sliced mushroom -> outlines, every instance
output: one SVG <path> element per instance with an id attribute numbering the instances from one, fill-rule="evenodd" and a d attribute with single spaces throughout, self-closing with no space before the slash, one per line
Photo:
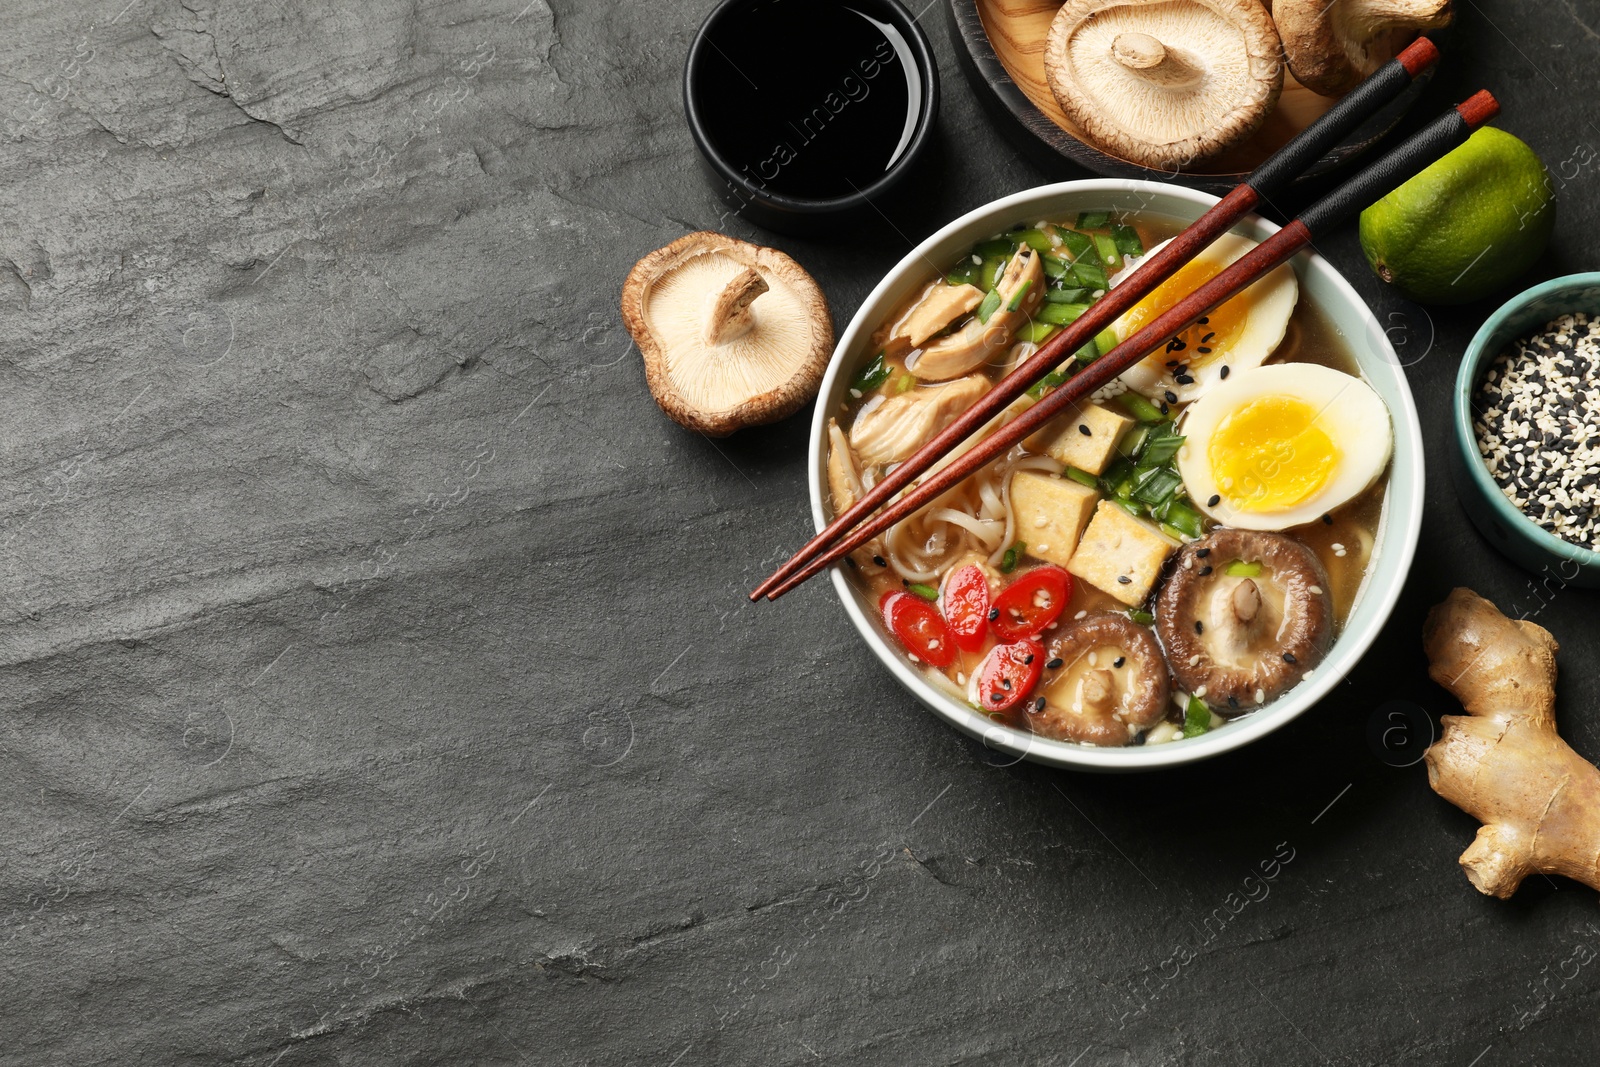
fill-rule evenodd
<path id="1" fill-rule="evenodd" d="M 841 515 L 865 494 L 859 468 L 849 442 L 835 420 L 830 419 L 828 425 L 829 450 L 827 464 L 828 485 L 835 516 Z M 881 538 L 875 537 L 848 556 L 859 570 L 870 574 L 883 570 L 887 563 L 887 556 Z"/>
<path id="2" fill-rule="evenodd" d="M 864 405 L 858 414 L 849 434 L 849 440 L 859 459 L 867 467 L 902 461 L 951 422 L 988 390 L 990 383 L 982 375 L 972 375 L 946 384 L 919 388 Z"/>
<path id="3" fill-rule="evenodd" d="M 1271 17 L 1258 0 L 1068 0 L 1054 17 L 1044 56 L 1048 84 L 1067 115 L 1096 146 L 1109 153 L 1149 167 L 1180 168 L 1217 154 L 1248 137 L 1263 122 L 1281 94 L 1283 75 L 1279 38 Z"/>
<path id="4" fill-rule="evenodd" d="M 1327 575 L 1312 549 L 1282 534 L 1224 528 L 1185 546 L 1175 558 L 1174 569 L 1157 600 L 1157 628 L 1177 684 L 1226 715 L 1261 706 L 1300 681 L 1321 662 L 1333 637 L 1333 610 Z M 1252 575 L 1227 573 L 1235 562 L 1260 571 Z"/>
<path id="5" fill-rule="evenodd" d="M 1095 613 L 1074 622 L 1048 643 L 1049 655 L 1039 697 L 1025 707 L 1024 719 L 1033 731 L 1041 736 L 1102 746 L 1124 746 L 1163 717 L 1171 694 L 1166 663 L 1151 631 L 1119 613 Z"/>
<path id="6" fill-rule="evenodd" d="M 1014 253 L 996 287 L 998 304 L 985 321 L 975 314 L 961 329 L 920 351 L 912 351 L 906 358 L 906 367 L 914 376 L 927 381 L 942 381 L 964 374 L 985 363 L 999 358 L 1008 351 L 1014 334 L 1027 321 L 1043 299 L 1045 286 L 1042 263 L 1037 252 L 1026 246 Z"/>
<path id="7" fill-rule="evenodd" d="M 1454 14 L 1449 0 L 1277 0 L 1272 10 L 1290 71 L 1299 83 L 1324 96 L 1339 96 L 1349 91 L 1414 40 L 1420 31 L 1445 27 L 1451 23 Z"/>
<path id="8" fill-rule="evenodd" d="M 953 286 L 941 278 L 928 284 L 906 313 L 895 323 L 890 332 L 891 341 L 903 341 L 907 349 L 918 347 L 976 309 L 985 297 L 983 290 L 969 284 Z"/>
<path id="9" fill-rule="evenodd" d="M 792 259 L 780 252 L 711 232 L 690 233 L 639 261 L 629 275 L 622 293 L 622 316 L 643 357 L 649 388 L 664 411 L 678 423 L 709 436 L 724 436 L 744 427 L 772 422 L 790 415 L 815 395 L 833 346 L 831 321 L 825 298 L 813 279 Z"/>

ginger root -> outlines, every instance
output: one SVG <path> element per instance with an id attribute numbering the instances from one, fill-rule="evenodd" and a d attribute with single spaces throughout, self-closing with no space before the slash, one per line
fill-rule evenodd
<path id="1" fill-rule="evenodd" d="M 1432 678 L 1461 700 L 1467 716 L 1444 716 L 1442 736 L 1425 752 L 1430 785 L 1436 792 L 1484 824 L 1459 861 L 1472 884 L 1486 895 L 1509 899 L 1524 878 L 1534 872 L 1563 875 L 1600 890 L 1600 771 L 1573 751 L 1557 734 L 1554 716 L 1557 643 L 1548 631 L 1526 620 L 1511 620 L 1473 591 L 1459 587 L 1429 612 L 1422 635 Z"/>

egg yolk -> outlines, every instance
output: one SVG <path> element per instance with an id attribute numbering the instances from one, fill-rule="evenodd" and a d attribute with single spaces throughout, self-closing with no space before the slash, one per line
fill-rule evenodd
<path id="1" fill-rule="evenodd" d="M 1319 410 L 1303 400 L 1288 396 L 1264 396 L 1251 401 L 1224 418 L 1208 442 L 1207 459 L 1220 491 L 1235 509 L 1253 512 L 1274 512 L 1290 508 L 1313 496 L 1324 487 L 1342 457 L 1331 437 L 1317 425 Z"/>
<path id="2" fill-rule="evenodd" d="M 1146 359 L 1146 363 L 1161 367 L 1173 360 L 1193 369 L 1204 366 L 1223 357 L 1242 333 L 1251 308 L 1251 290 L 1246 289 L 1180 333 Z M 1224 269 L 1227 265 L 1212 258 L 1200 257 L 1187 263 L 1126 313 L 1119 324 L 1119 337 L 1125 340 Z"/>

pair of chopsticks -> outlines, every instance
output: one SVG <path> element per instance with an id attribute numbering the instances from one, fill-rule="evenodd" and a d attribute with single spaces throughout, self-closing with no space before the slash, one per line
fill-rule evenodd
<path id="1" fill-rule="evenodd" d="M 1146 257 L 1137 269 L 1003 379 L 968 410 L 889 473 L 751 593 L 750 600 L 778 598 L 920 508 L 1166 343 L 1171 337 L 1284 262 L 1333 227 L 1440 158 L 1498 112 L 1499 104 L 1481 90 L 1330 194 L 1110 352 L 1090 364 L 1019 416 L 886 508 L 890 500 L 1211 243 L 1293 179 L 1438 59 L 1437 47 L 1422 36 L 1261 165 L 1253 174 L 1159 251 Z"/>

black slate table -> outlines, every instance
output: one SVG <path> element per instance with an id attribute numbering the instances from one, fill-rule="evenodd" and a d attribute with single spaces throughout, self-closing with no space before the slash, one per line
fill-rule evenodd
<path id="1" fill-rule="evenodd" d="M 691 229 L 715 227 L 789 250 L 822 281 L 840 327 L 912 240 L 979 203 L 1050 179 L 993 132 L 959 73 L 936 3 L 923 13 L 945 77 L 939 158 L 888 226 L 833 241 L 782 239 L 727 216 L 696 175 L 679 103 L 679 67 L 708 0 L 634 4 L 533 0 L 244 3 L 240 0 L 20 0 L 0 12 L 0 605 L 0 976 L 0 1060 L 8 1064 L 1058 1064 L 1555 1064 L 1593 1061 L 1600 921 L 1590 889 L 1533 878 L 1509 904 L 1479 897 L 1455 866 L 1477 825 L 1431 793 L 1415 757 L 1433 725 L 1401 700 L 1437 716 L 1452 702 L 1426 680 L 1417 634 L 1425 610 L 1462 582 L 1538 620 L 1562 641 L 1561 725 L 1579 751 L 1600 756 L 1594 593 L 1537 589 L 1470 529 L 1444 474 L 1449 386 L 1461 351 L 1490 305 L 1429 312 L 1398 299 L 1371 276 L 1350 233 L 1322 247 L 1370 301 L 1408 362 L 1431 458 L 1423 549 L 1383 640 L 1330 700 L 1251 749 L 1181 772 L 1110 779 L 1011 765 L 923 712 L 867 654 L 825 582 L 761 608 L 743 596 L 806 532 L 803 417 L 716 443 L 678 429 L 658 413 L 616 310 L 620 282 L 635 258 Z M 1538 276 L 1592 268 L 1600 199 L 1591 93 L 1600 49 L 1595 3 L 1464 0 L 1448 63 L 1427 96 L 1431 112 L 1483 85 L 1505 101 L 1502 125 L 1530 142 L 1560 176 L 1560 232 Z"/>

